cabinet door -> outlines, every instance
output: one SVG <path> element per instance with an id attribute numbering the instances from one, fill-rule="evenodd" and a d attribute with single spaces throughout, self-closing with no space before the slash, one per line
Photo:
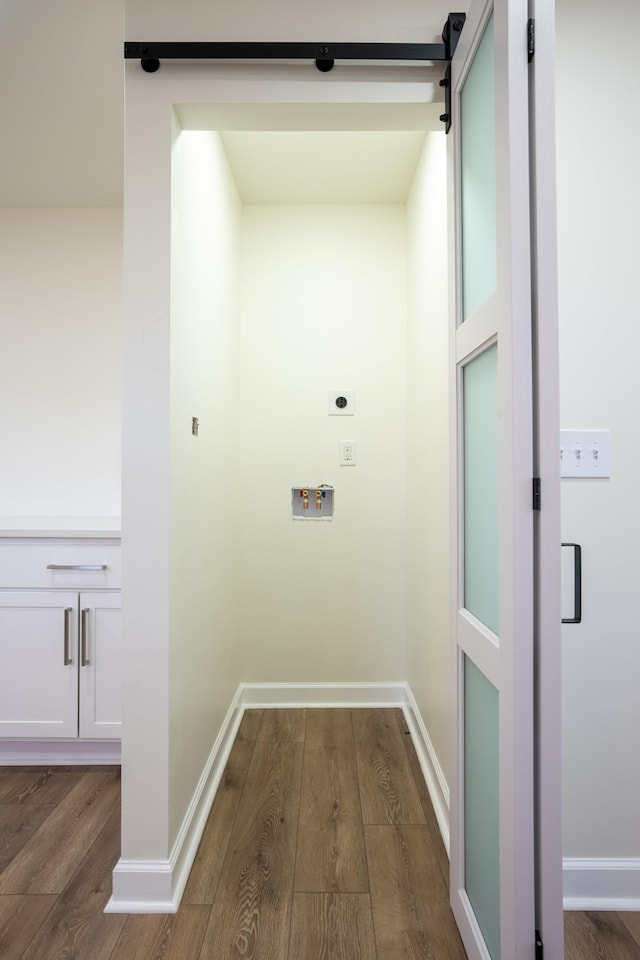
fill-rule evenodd
<path id="1" fill-rule="evenodd" d="M 0 737 L 78 737 L 78 642 L 78 593 L 57 592 L 14 592 L 0 593 Z"/>
<path id="2" fill-rule="evenodd" d="M 80 663 L 79 732 L 80 738 L 93 738 L 116 739 L 120 737 L 121 727 L 121 689 L 122 685 L 121 636 L 121 601 L 120 594 L 82 592 L 80 596 Z"/>

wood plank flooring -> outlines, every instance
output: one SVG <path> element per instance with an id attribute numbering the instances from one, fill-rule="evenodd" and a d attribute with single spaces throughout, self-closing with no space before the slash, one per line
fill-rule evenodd
<path id="1" fill-rule="evenodd" d="M 464 960 L 465 956 L 448 904 L 448 859 L 401 710 L 247 710 L 232 751 L 177 915 L 128 916 L 103 913 L 120 844 L 119 769 L 106 767 L 0 768 L 0 960 Z M 640 920 L 637 914 L 566 914 L 567 960 L 640 960 Z"/>
<path id="2" fill-rule="evenodd" d="M 565 917 L 565 960 L 629 960 L 640 960 L 640 915 L 636 913 L 594 912 L 566 912 Z"/>

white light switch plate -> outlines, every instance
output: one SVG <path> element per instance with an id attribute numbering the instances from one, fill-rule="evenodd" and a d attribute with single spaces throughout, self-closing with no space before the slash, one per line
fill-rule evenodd
<path id="1" fill-rule="evenodd" d="M 600 477 L 610 477 L 611 469 L 610 430 L 561 430 L 560 439 L 561 476 L 589 478 Z"/>

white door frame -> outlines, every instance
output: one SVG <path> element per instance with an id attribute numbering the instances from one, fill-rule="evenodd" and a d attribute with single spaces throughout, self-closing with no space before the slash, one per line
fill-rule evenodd
<path id="1" fill-rule="evenodd" d="M 535 517 L 536 561 L 536 609 L 534 663 L 536 688 L 535 703 L 536 848 L 536 924 L 547 956 L 562 960 L 564 954 L 561 803 L 561 528 L 560 517 L 558 293 L 555 114 L 555 2 L 548 0 L 530 0 L 530 16 L 535 20 L 535 51 L 530 67 L 531 92 L 530 129 L 532 183 L 534 367 L 534 474 L 541 479 L 541 508 Z"/>
<path id="2" fill-rule="evenodd" d="M 380 129 L 412 129 L 416 114 L 441 113 L 441 105 L 432 105 L 424 68 L 367 68 L 350 79 L 322 82 L 308 67 L 216 69 L 196 64 L 145 74 L 135 60 L 126 62 L 126 131 L 124 236 L 125 262 L 124 301 L 125 324 L 123 471 L 123 553 L 127 559 L 123 573 L 123 737 L 122 856 L 115 870 L 111 912 L 130 912 L 131 902 L 144 903 L 146 911 L 163 912 L 173 896 L 174 861 L 169 832 L 171 775 L 169 741 L 170 719 L 169 678 L 172 643 L 167 590 L 158 591 L 158 584 L 170 584 L 169 413 L 168 379 L 170 334 L 171 190 L 171 150 L 179 119 L 191 130 L 213 122 L 213 129 L 228 128 L 229 117 L 234 117 L 234 129 L 277 129 L 285 114 L 287 129 L 293 119 L 307 130 L 314 112 L 320 129 L 326 129 L 327 115 L 336 106 L 340 121 L 337 128 L 369 129 L 374 117 L 380 116 Z M 140 705 L 140 684 L 145 688 L 144 710 Z"/>

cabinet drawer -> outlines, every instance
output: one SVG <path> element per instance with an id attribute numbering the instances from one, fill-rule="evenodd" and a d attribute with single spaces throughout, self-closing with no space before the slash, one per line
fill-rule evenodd
<path id="1" fill-rule="evenodd" d="M 121 549 L 119 540 L 77 540 L 65 539 L 38 540 L 6 539 L 0 542 L 0 588 L 11 589 L 29 588 L 42 589 L 118 589 L 121 585 Z"/>

